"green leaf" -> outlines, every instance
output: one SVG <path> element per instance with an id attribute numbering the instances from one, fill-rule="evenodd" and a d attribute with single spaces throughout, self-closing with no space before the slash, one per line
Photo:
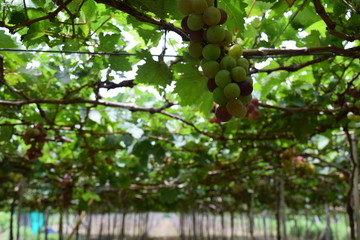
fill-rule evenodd
<path id="1" fill-rule="evenodd" d="M 5 126 L 0 126 L 0 141 L 9 141 L 11 138 L 14 131 L 14 130 L 13 126 L 9 126 L 3 125 Z"/>
<path id="2" fill-rule="evenodd" d="M 276 71 L 278 72 L 273 72 L 266 76 L 264 79 L 260 80 L 259 80 L 261 87 L 261 97 L 264 98 L 268 95 L 275 86 L 277 86 L 285 80 L 288 75 L 288 72 L 282 71 Z"/>
<path id="3" fill-rule="evenodd" d="M 120 34 L 116 34 L 108 35 L 110 34 L 104 35 L 102 32 L 99 36 L 100 42 L 100 47 L 103 51 L 107 51 L 111 52 L 115 51 L 116 47 L 116 46 L 119 42 L 121 36 Z"/>
<path id="4" fill-rule="evenodd" d="M 11 13 L 9 23 L 12 24 L 16 25 L 26 21 L 27 19 L 27 18 L 24 11 L 14 11 L 12 12 Z"/>
<path id="5" fill-rule="evenodd" d="M 109 59 L 110 68 L 114 70 L 115 71 L 128 71 L 132 70 L 132 66 L 130 62 L 129 61 L 129 57 L 123 56 L 110 56 Z"/>
<path id="6" fill-rule="evenodd" d="M 178 192 L 176 189 L 171 189 L 163 188 L 159 190 L 159 196 L 160 202 L 167 204 L 170 204 L 175 202 L 177 198 Z"/>
<path id="7" fill-rule="evenodd" d="M 153 59 L 149 52 L 145 52 L 145 59 L 146 63 L 143 65 L 139 67 L 135 81 L 137 83 L 141 83 L 150 85 L 166 87 L 165 86 L 171 83 L 172 79 L 172 74 L 169 68 L 165 63 L 161 61 L 157 61 L 153 60 Z"/>
<path id="8" fill-rule="evenodd" d="M 70 83 L 70 76 L 69 72 L 60 70 L 59 70 L 55 73 L 55 77 L 60 81 L 66 84 Z"/>
<path id="9" fill-rule="evenodd" d="M 14 40 L 8 35 L 6 35 L 4 30 L 0 30 L 0 48 L 16 48 L 18 47 Z"/>
<path id="10" fill-rule="evenodd" d="M 91 191 L 87 191 L 81 195 L 81 198 L 85 201 L 87 202 L 88 201 L 91 199 L 92 199 L 99 202 L 101 199 L 101 197 L 94 192 Z"/>
<path id="11" fill-rule="evenodd" d="M 84 12 L 85 16 L 85 17 L 88 22 L 97 19 L 98 13 L 98 9 L 96 4 L 95 1 L 91 0 L 86 0 L 83 5 L 81 9 Z"/>

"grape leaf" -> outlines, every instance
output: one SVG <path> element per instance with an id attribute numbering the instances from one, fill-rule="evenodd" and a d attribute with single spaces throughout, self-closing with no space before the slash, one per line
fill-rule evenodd
<path id="1" fill-rule="evenodd" d="M 9 35 L 5 35 L 5 31 L 1 30 L 0 31 L 0 48 L 17 48 L 17 44 L 15 42 Z"/>
<path id="2" fill-rule="evenodd" d="M 262 80 L 260 81 L 261 87 L 261 93 L 262 97 L 266 97 L 274 87 L 278 85 L 285 80 L 285 79 L 288 75 L 288 73 L 284 71 L 281 71 L 277 72 L 273 72 L 268 75 Z"/>
<path id="3" fill-rule="evenodd" d="M 142 52 L 142 55 L 146 57 L 145 58 L 146 63 L 143 65 L 139 67 L 135 81 L 136 83 L 140 83 L 157 86 L 161 86 L 165 87 L 166 85 L 171 83 L 172 79 L 172 74 L 169 68 L 164 62 L 160 61 L 156 61 L 154 60 L 149 52 Z"/>

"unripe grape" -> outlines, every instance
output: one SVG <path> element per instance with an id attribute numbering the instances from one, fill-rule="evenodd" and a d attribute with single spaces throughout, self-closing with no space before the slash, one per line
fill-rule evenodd
<path id="1" fill-rule="evenodd" d="M 251 76 L 246 76 L 245 81 L 247 81 L 251 83 L 252 84 L 253 84 L 253 80 Z"/>
<path id="2" fill-rule="evenodd" d="M 253 90 L 253 87 L 251 83 L 247 81 L 242 81 L 237 83 L 238 84 L 240 88 L 240 92 L 241 96 L 246 96 L 251 94 Z"/>
<path id="3" fill-rule="evenodd" d="M 192 57 L 197 58 L 199 58 L 202 54 L 202 50 L 203 48 L 201 43 L 199 42 L 190 42 L 189 49 L 189 53 Z"/>
<path id="4" fill-rule="evenodd" d="M 237 64 L 238 66 L 242 66 L 244 69 L 248 70 L 249 68 L 249 61 L 245 58 L 241 58 L 237 59 Z"/>
<path id="5" fill-rule="evenodd" d="M 210 7 L 214 5 L 214 0 L 206 0 L 207 2 L 208 7 Z"/>
<path id="6" fill-rule="evenodd" d="M 247 108 L 245 106 L 240 100 L 236 99 L 230 99 L 226 105 L 226 108 L 227 110 L 231 115 L 241 119 L 245 117 L 247 112 Z"/>
<path id="7" fill-rule="evenodd" d="M 224 40 L 219 44 L 223 46 L 228 46 L 232 41 L 232 33 L 230 31 L 226 30 L 225 31 L 225 36 Z"/>
<path id="8" fill-rule="evenodd" d="M 252 95 L 250 94 L 251 95 L 243 96 L 240 95 L 238 98 L 244 105 L 249 104 L 252 100 Z"/>
<path id="9" fill-rule="evenodd" d="M 221 17 L 221 13 L 219 9 L 214 7 L 209 7 L 207 8 L 206 8 L 203 14 L 203 19 L 205 23 L 206 24 L 210 26 L 217 25 L 220 21 Z"/>
<path id="10" fill-rule="evenodd" d="M 202 15 L 198 14 L 190 14 L 187 20 L 187 25 L 190 30 L 194 31 L 198 31 L 202 29 L 204 25 L 204 24 L 203 20 Z"/>
<path id="11" fill-rule="evenodd" d="M 217 73 L 215 77 L 215 80 L 216 84 L 220 87 L 224 87 L 231 82 L 230 72 L 226 70 L 221 70 L 218 72 Z"/>
<path id="12" fill-rule="evenodd" d="M 354 113 L 350 112 L 347 114 L 347 118 L 350 120 L 355 120 L 356 115 Z"/>
<path id="13" fill-rule="evenodd" d="M 230 120 L 232 117 L 232 116 L 228 111 L 225 105 L 222 105 L 218 106 L 218 107 L 215 112 L 215 115 L 218 120 L 222 122 L 226 122 Z"/>
<path id="14" fill-rule="evenodd" d="M 215 78 L 216 74 L 220 69 L 219 63 L 215 61 L 211 61 L 205 60 L 206 61 L 202 61 L 201 64 L 202 70 L 205 76 L 207 76 L 209 78 Z"/>
<path id="15" fill-rule="evenodd" d="M 213 78 L 209 78 L 207 81 L 207 87 L 210 92 L 213 92 L 217 87 L 216 82 L 215 84 L 215 79 Z"/>
<path id="16" fill-rule="evenodd" d="M 242 67 L 241 66 L 237 66 L 233 68 L 232 68 L 231 72 L 231 76 L 234 81 L 236 82 L 240 82 L 245 80 L 247 76 L 246 74 L 246 70 Z"/>
<path id="17" fill-rule="evenodd" d="M 207 44 L 203 49 L 202 54 L 205 59 L 210 60 L 216 60 L 220 57 L 221 53 L 221 50 L 219 46 L 215 44 Z"/>
<path id="18" fill-rule="evenodd" d="M 227 84 L 224 88 L 224 93 L 225 97 L 229 99 L 233 99 L 239 97 L 240 95 L 240 88 L 237 83 L 231 83 Z"/>
<path id="19" fill-rule="evenodd" d="M 230 71 L 232 71 L 232 70 L 236 65 L 236 61 L 233 57 L 229 56 L 225 56 L 221 59 L 220 64 L 220 68 L 223 69 Z"/>
<path id="20" fill-rule="evenodd" d="M 236 59 L 238 59 L 243 53 L 242 47 L 238 44 L 236 44 L 232 46 L 229 50 L 229 55 Z"/>
<path id="21" fill-rule="evenodd" d="M 207 29 L 206 34 L 207 40 L 211 43 L 218 43 L 222 42 L 225 38 L 225 31 L 223 27 L 216 25 L 215 26 L 211 26 L 211 27 Z"/>
<path id="22" fill-rule="evenodd" d="M 192 11 L 197 14 L 202 14 L 204 11 L 208 6 L 208 4 L 206 0 L 192 0 L 191 3 Z"/>
<path id="23" fill-rule="evenodd" d="M 221 13 L 221 18 L 219 23 L 220 25 L 225 23 L 228 17 L 226 11 L 220 8 L 219 9 Z"/>
<path id="24" fill-rule="evenodd" d="M 228 100 L 225 95 L 224 93 L 224 89 L 220 87 L 218 87 L 213 90 L 213 98 L 214 102 L 220 105 L 226 104 L 228 101 Z"/>
<path id="25" fill-rule="evenodd" d="M 193 12 L 192 9 L 192 0 L 178 0 L 178 8 L 182 14 L 187 15 L 188 15 Z"/>

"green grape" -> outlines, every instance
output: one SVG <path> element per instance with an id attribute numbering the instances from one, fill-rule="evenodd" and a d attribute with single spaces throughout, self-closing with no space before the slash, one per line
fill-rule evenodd
<path id="1" fill-rule="evenodd" d="M 216 25 L 215 26 L 211 26 L 211 27 L 207 29 L 206 33 L 206 37 L 209 42 L 212 43 L 218 43 L 222 42 L 225 38 L 225 31 L 223 27 Z"/>
<path id="2" fill-rule="evenodd" d="M 178 8 L 182 14 L 187 15 L 191 14 L 193 12 L 192 9 L 192 0 L 178 0 Z"/>
<path id="3" fill-rule="evenodd" d="M 226 105 L 226 108 L 229 113 L 233 116 L 242 119 L 240 118 L 244 118 L 246 116 L 247 110 L 246 106 L 239 100 L 237 99 L 230 99 Z"/>
<path id="4" fill-rule="evenodd" d="M 350 112 L 347 114 L 347 118 L 350 120 L 355 120 L 356 116 L 354 113 Z"/>
<path id="5" fill-rule="evenodd" d="M 224 94 L 224 89 L 220 87 L 218 87 L 213 90 L 213 98 L 214 102 L 220 105 L 226 104 L 228 100 Z"/>
<path id="6" fill-rule="evenodd" d="M 236 66 L 236 61 L 233 57 L 229 56 L 225 56 L 221 59 L 220 64 L 220 68 L 223 69 L 230 71 Z"/>
<path id="7" fill-rule="evenodd" d="M 218 71 L 215 77 L 215 81 L 218 86 L 220 87 L 224 87 L 231 82 L 230 72 L 226 70 L 222 70 Z"/>
<path id="8" fill-rule="evenodd" d="M 247 81 L 251 83 L 252 84 L 253 84 L 253 80 L 251 76 L 246 76 L 245 81 Z"/>
<path id="9" fill-rule="evenodd" d="M 226 122 L 230 120 L 232 117 L 232 116 L 228 111 L 225 105 L 221 105 L 219 106 L 218 106 L 215 112 L 215 115 L 217 119 L 218 120 L 222 122 Z"/>
<path id="10" fill-rule="evenodd" d="M 203 62 L 204 58 L 201 63 L 202 70 L 205 76 L 209 78 L 215 78 L 216 74 L 220 69 L 219 63 L 216 61 L 210 61 L 206 60 L 204 61 Z"/>
<path id="11" fill-rule="evenodd" d="M 234 81 L 236 82 L 240 82 L 245 80 L 247 76 L 246 71 L 243 67 L 239 66 L 235 66 L 237 67 L 232 68 L 231 72 L 231 76 Z"/>
<path id="12" fill-rule="evenodd" d="M 187 25 L 190 30 L 194 31 L 198 31 L 202 29 L 204 25 L 204 24 L 203 20 L 202 15 L 198 14 L 190 14 L 187 20 Z"/>
<path id="13" fill-rule="evenodd" d="M 232 46 L 229 50 L 229 55 L 236 59 L 238 59 L 243 53 L 242 47 L 238 44 L 236 44 Z"/>
<path id="14" fill-rule="evenodd" d="M 221 13 L 218 8 L 213 7 L 209 7 L 207 8 L 206 8 L 203 14 L 203 19 L 205 23 L 206 24 L 210 26 L 217 25 L 220 21 L 221 17 Z"/>
<path id="15" fill-rule="evenodd" d="M 222 46 L 228 46 L 232 41 L 232 39 L 233 37 L 231 32 L 227 30 L 225 30 L 225 36 L 224 40 L 220 43 Z"/>
<path id="16" fill-rule="evenodd" d="M 191 3 L 191 7 L 193 12 L 197 14 L 202 14 L 208 6 L 207 0 L 192 0 Z"/>
<path id="17" fill-rule="evenodd" d="M 205 59 L 210 60 L 216 60 L 220 57 L 221 53 L 221 50 L 219 46 L 215 44 L 207 44 L 203 49 L 202 54 Z"/>
<path id="18" fill-rule="evenodd" d="M 244 105 L 249 104 L 252 100 L 252 95 L 250 94 L 251 95 L 243 96 L 240 95 L 238 98 Z"/>
<path id="19" fill-rule="evenodd" d="M 208 7 L 210 7 L 214 5 L 214 0 L 206 0 L 207 2 Z"/>
<path id="20" fill-rule="evenodd" d="M 201 43 L 199 42 L 190 42 L 189 49 L 189 53 L 192 57 L 197 58 L 198 58 L 202 55 L 202 51 L 203 47 Z"/>
<path id="21" fill-rule="evenodd" d="M 249 61 L 245 58 L 240 58 L 238 59 L 237 60 L 237 65 L 240 66 L 241 66 L 248 71 L 249 67 Z"/>
<path id="22" fill-rule="evenodd" d="M 237 83 L 231 83 L 227 84 L 224 88 L 224 93 L 225 97 L 229 99 L 233 99 L 239 97 L 240 95 L 240 88 Z"/>

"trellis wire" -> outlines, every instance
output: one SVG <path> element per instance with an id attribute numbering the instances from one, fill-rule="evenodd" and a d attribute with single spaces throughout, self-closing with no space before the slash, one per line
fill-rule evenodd
<path id="1" fill-rule="evenodd" d="M 108 52 L 100 52 L 96 51 L 92 52 L 84 51 L 72 51 L 56 50 L 52 50 L 24 49 L 14 49 L 0 48 L 0 52 L 11 52 L 32 53 L 48 53 L 69 54 L 77 54 L 98 55 L 120 56 L 126 57 L 127 56 L 135 56 L 138 54 L 134 53 L 130 53 Z M 278 58 L 286 58 L 302 56 L 303 55 L 296 55 L 286 54 L 288 55 L 255 56 L 246 56 L 246 58 L 251 59 L 257 59 Z M 151 56 L 155 57 L 159 57 L 159 56 L 163 57 L 172 58 L 180 58 L 185 57 L 181 55 L 177 55 L 165 54 L 166 55 L 158 54 L 151 54 Z M 316 53 L 308 54 L 307 52 L 306 56 L 337 56 L 336 54 L 332 53 Z"/>

